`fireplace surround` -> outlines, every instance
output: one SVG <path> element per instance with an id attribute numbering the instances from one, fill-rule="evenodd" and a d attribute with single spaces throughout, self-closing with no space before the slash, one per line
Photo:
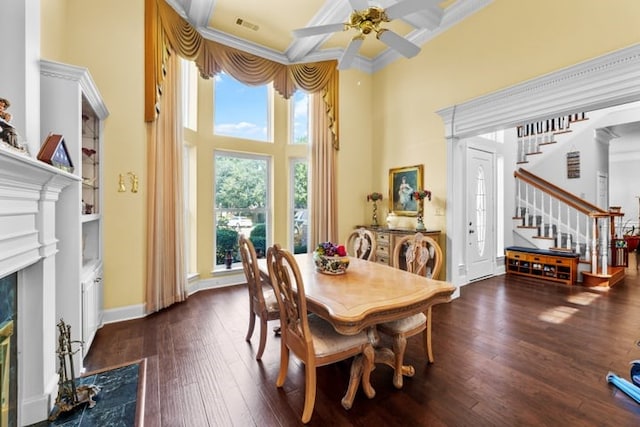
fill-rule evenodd
<path id="1" fill-rule="evenodd" d="M 9 421 L 9 425 L 29 425 L 46 419 L 57 394 L 56 339 L 56 254 L 61 251 L 56 234 L 56 213 L 59 208 L 59 197 L 66 187 L 79 182 L 80 178 L 33 159 L 29 156 L 0 148 L 0 279 L 14 274 L 17 278 L 15 322 L 11 325 L 17 339 L 17 345 L 15 350 L 17 371 L 16 409 L 11 416 L 16 418 Z"/>

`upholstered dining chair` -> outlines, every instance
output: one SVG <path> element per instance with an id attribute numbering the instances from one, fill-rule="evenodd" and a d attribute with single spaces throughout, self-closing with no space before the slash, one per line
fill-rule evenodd
<path id="1" fill-rule="evenodd" d="M 429 278 L 437 279 L 443 262 L 443 255 L 439 244 L 432 238 L 417 232 L 415 235 L 408 235 L 398 240 L 394 247 L 392 261 L 394 267 L 405 269 L 412 273 L 422 275 Z M 428 359 L 430 363 L 434 362 L 431 340 L 432 311 L 430 306 L 426 313 L 419 313 L 406 318 L 377 325 L 377 331 L 392 337 L 393 341 L 393 351 L 395 355 L 394 384 L 397 388 L 401 388 L 403 383 L 403 364 L 407 338 L 424 332 L 423 341 Z"/>
<path id="2" fill-rule="evenodd" d="M 347 238 L 345 246 L 349 255 L 359 258 L 368 260 L 372 260 L 375 254 L 376 248 L 376 240 L 373 232 L 364 228 L 358 228 L 351 233 Z"/>
<path id="3" fill-rule="evenodd" d="M 313 412 L 316 394 L 316 368 L 353 357 L 363 358 L 364 368 L 362 372 L 363 384 L 369 384 L 369 376 L 374 360 L 374 350 L 366 332 L 361 332 L 356 335 L 343 335 L 336 332 L 332 325 L 314 314 L 308 314 L 304 283 L 296 260 L 291 253 L 276 244 L 267 250 L 267 264 L 271 283 L 274 288 L 281 315 L 281 355 L 280 368 L 276 383 L 277 387 L 282 387 L 286 379 L 290 354 L 290 351 L 305 364 L 305 398 L 302 416 L 302 423 L 309 422 Z M 353 360 L 351 370 L 351 378 L 356 375 L 356 359 Z M 375 393 L 373 389 L 365 390 L 366 395 L 371 398 Z M 342 405 L 347 409 L 351 408 L 343 397 Z M 360 384 L 356 381 L 355 388 Z M 350 387 L 354 384 L 350 380 Z"/>
<path id="4" fill-rule="evenodd" d="M 260 338 L 258 350 L 256 354 L 256 360 L 260 360 L 264 351 L 266 343 L 268 321 L 280 319 L 280 315 L 277 300 L 272 288 L 265 290 L 257 262 L 257 257 L 255 249 L 251 241 L 243 235 L 240 234 L 239 245 L 242 263 L 247 283 L 249 294 L 250 310 L 249 327 L 245 340 L 249 343 L 253 334 L 257 317 L 260 319 Z M 279 329 L 276 327 L 275 334 L 279 334 Z"/>

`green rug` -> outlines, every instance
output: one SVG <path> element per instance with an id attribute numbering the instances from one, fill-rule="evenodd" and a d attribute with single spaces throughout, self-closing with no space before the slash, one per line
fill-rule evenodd
<path id="1" fill-rule="evenodd" d="M 80 405 L 73 410 L 60 414 L 53 422 L 45 421 L 32 425 L 32 427 L 60 426 L 69 427 L 122 427 L 135 426 L 137 417 L 137 407 L 142 405 L 142 402 L 138 402 L 138 391 L 144 388 L 139 386 L 144 376 L 144 361 L 102 371 L 88 374 L 76 380 L 78 385 L 95 385 L 101 389 L 94 399 L 96 403 L 92 409 L 86 404 Z"/>

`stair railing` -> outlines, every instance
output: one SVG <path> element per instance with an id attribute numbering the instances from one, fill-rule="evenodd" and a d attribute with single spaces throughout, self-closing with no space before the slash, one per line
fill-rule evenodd
<path id="1" fill-rule="evenodd" d="M 602 274 L 607 274 L 608 260 L 608 250 L 611 245 L 611 238 L 614 234 L 614 220 L 622 213 L 605 210 L 561 188 L 526 170 L 520 168 L 513 173 L 516 183 L 515 197 L 516 217 L 524 216 L 523 225 L 538 228 L 540 236 L 549 237 L 555 237 L 556 249 L 578 252 L 582 260 L 590 262 L 592 273 L 596 275 L 599 270 Z"/>

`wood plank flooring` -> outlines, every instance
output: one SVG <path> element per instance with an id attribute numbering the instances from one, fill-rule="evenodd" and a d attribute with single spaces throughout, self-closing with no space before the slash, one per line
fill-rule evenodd
<path id="1" fill-rule="evenodd" d="M 640 278 L 632 261 L 625 280 L 608 290 L 564 286 L 502 276 L 463 286 L 460 299 L 433 308 L 433 342 L 436 361 L 430 366 L 416 336 L 409 340 L 405 359 L 416 367 L 415 377 L 405 379 L 402 390 L 393 388 L 391 368 L 379 364 L 371 377 L 377 396 L 368 400 L 360 388 L 351 410 L 345 411 L 340 404 L 349 378 L 349 361 L 318 369 L 317 397 L 311 426 L 640 426 L 640 405 L 604 380 L 610 370 L 629 381 L 629 362 L 640 358 Z M 248 295 L 244 286 L 197 292 L 186 301 L 143 319 L 105 325 L 98 333 L 85 363 L 90 371 L 147 357 L 147 377 L 144 426 L 299 426 L 304 397 L 304 366 L 293 357 L 283 389 L 274 386 L 279 366 L 280 339 L 269 333 L 262 362 L 254 360 L 258 344 L 258 329 L 250 344 L 244 341 L 248 323 Z M 279 324 L 270 321 L 270 329 Z"/>

